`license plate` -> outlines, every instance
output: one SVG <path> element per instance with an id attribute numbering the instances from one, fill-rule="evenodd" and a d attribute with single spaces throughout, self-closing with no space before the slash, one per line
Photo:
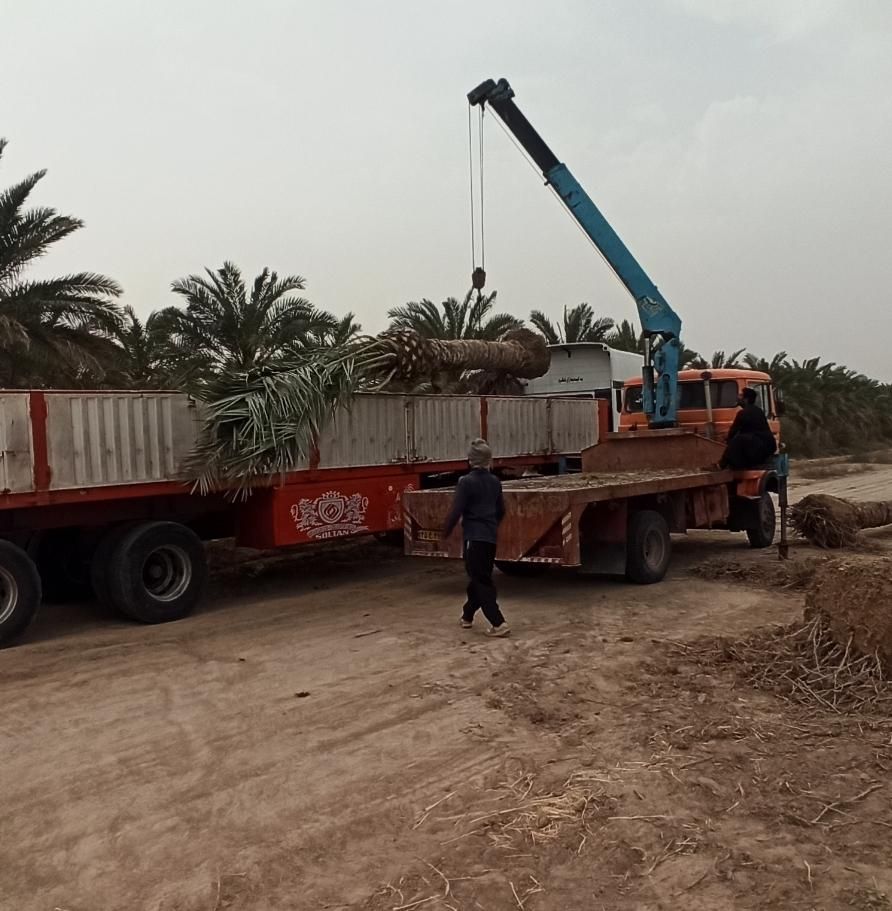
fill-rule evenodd
<path id="1" fill-rule="evenodd" d="M 434 543 L 438 543 L 441 537 L 439 532 L 435 531 L 422 529 L 417 532 L 416 536 L 416 540 Z"/>

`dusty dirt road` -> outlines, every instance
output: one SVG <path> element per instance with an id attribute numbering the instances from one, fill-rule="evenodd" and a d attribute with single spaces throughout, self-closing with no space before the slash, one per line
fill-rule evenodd
<path id="1" fill-rule="evenodd" d="M 101 616 L 93 605 L 47 607 L 22 645 L 0 652 L 0 796 L 0 908 L 11 911 L 220 911 L 224 909 L 462 909 L 553 911 L 569 909 L 892 909 L 888 845 L 892 834 L 892 723 L 881 717 L 850 718 L 795 706 L 751 687 L 728 665 L 705 666 L 689 657 L 689 643 L 706 635 L 736 636 L 801 615 L 801 592 L 773 587 L 774 552 L 750 552 L 739 536 L 701 534 L 677 541 L 674 569 L 663 585 L 641 588 L 561 574 L 499 581 L 514 637 L 496 642 L 458 627 L 462 570 L 453 564 L 407 560 L 378 544 L 282 563 L 258 575 L 232 572 L 220 579 L 201 613 L 177 624 L 143 628 Z M 757 584 L 703 579 L 703 567 L 737 561 Z M 878 482 L 892 484 L 892 467 L 864 473 L 873 498 Z M 815 481 L 808 488 L 830 490 L 836 482 Z"/>
<path id="2" fill-rule="evenodd" d="M 835 496 L 857 500 L 892 500 L 892 464 L 851 464 L 843 461 L 825 466 L 820 474 L 826 471 L 826 476 L 797 478 L 794 465 L 790 488 L 791 501 L 808 493 L 821 492 Z M 806 471 L 807 475 L 813 473 Z"/>

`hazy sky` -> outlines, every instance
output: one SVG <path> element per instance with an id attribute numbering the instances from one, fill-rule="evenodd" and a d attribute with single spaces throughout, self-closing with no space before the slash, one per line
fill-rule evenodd
<path id="1" fill-rule="evenodd" d="M 461 296 L 469 285 L 470 245 L 466 92 L 488 76 L 510 78 L 520 107 L 583 184 L 683 319 L 685 343 L 702 351 L 745 347 L 768 356 L 783 348 L 796 357 L 819 355 L 892 381 L 892 23 L 890 0 L 570 0 L 543 2 L 280 0 L 0 0 L 0 134 L 11 140 L 0 169 L 0 187 L 41 166 L 50 169 L 35 198 L 85 219 L 88 226 L 45 258 L 43 272 L 96 269 L 123 283 L 126 300 L 142 313 L 173 302 L 170 281 L 230 257 L 251 276 L 264 265 L 307 277 L 311 301 L 335 312 L 354 310 L 367 330 L 383 329 L 387 308 L 421 297 Z M 486 128 L 486 267 L 503 308 L 525 317 L 533 307 L 559 315 L 563 307 L 585 300 L 606 316 L 638 319 L 632 301 L 490 116 Z"/>

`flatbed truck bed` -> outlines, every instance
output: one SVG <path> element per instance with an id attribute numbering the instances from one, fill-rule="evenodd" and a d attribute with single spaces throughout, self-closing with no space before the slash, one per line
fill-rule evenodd
<path id="1" fill-rule="evenodd" d="M 767 472 L 758 472 L 763 482 L 754 486 L 752 473 L 736 474 L 730 470 L 679 468 L 643 468 L 632 471 L 602 471 L 546 477 L 523 478 L 503 484 L 506 514 L 499 533 L 497 563 L 504 572 L 521 574 L 546 565 L 572 566 L 584 572 L 623 576 L 637 583 L 653 583 L 663 579 L 671 558 L 671 534 L 696 529 L 721 529 L 746 532 L 752 547 L 767 547 L 773 542 L 776 519 Z M 460 528 L 444 541 L 441 532 L 450 507 L 453 490 L 412 491 L 404 495 L 404 538 L 407 555 L 460 559 L 462 552 Z"/>

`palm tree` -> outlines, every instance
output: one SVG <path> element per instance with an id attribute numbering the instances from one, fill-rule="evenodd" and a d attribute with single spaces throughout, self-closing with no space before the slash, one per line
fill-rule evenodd
<path id="1" fill-rule="evenodd" d="M 722 350 L 713 352 L 712 359 L 708 360 L 698 355 L 694 358 L 690 364 L 691 367 L 697 369 L 730 369 L 742 367 L 741 359 L 745 352 L 745 349 L 740 349 L 727 354 Z"/>
<path id="2" fill-rule="evenodd" d="M 403 306 L 391 309 L 387 314 L 391 330 L 411 330 L 428 339 L 453 340 L 474 340 L 495 341 L 511 330 L 520 328 L 524 322 L 507 313 L 491 313 L 496 301 L 497 291 L 485 296 L 471 288 L 460 303 L 455 297 L 448 297 L 439 307 L 428 299 L 410 302 Z"/>
<path id="3" fill-rule="evenodd" d="M 782 423 L 782 435 L 789 453 L 806 457 L 887 447 L 892 441 L 892 389 L 834 362 L 823 363 L 816 357 L 797 360 L 789 358 L 783 350 L 769 359 L 747 354 L 744 360 L 749 368 L 768 373 L 784 394 L 785 411 Z"/>
<path id="4" fill-rule="evenodd" d="M 541 311 L 533 311 L 530 316 L 530 321 L 536 329 L 544 335 L 549 344 L 556 344 L 584 342 L 604 342 L 615 324 L 613 319 L 608 317 L 595 317 L 593 308 L 587 303 L 583 302 L 572 308 L 564 307 L 562 327 L 558 327 Z"/>
<path id="5" fill-rule="evenodd" d="M 331 314 L 318 310 L 295 292 L 305 290 L 305 279 L 297 275 L 282 277 L 266 268 L 255 278 L 249 294 L 239 268 L 228 260 L 216 273 L 206 268 L 206 276 L 192 275 L 171 284 L 172 291 L 185 299 L 187 305 L 185 311 L 173 306 L 166 308 L 159 314 L 159 322 L 169 334 L 174 349 L 200 363 L 200 371 L 204 377 L 226 371 L 248 371 L 269 366 L 337 330 L 338 322 Z"/>
<path id="6" fill-rule="evenodd" d="M 618 350 L 643 354 L 644 350 L 644 335 L 639 332 L 631 321 L 625 319 L 615 325 L 613 331 L 607 336 L 606 341 L 610 347 Z"/>
<path id="7" fill-rule="evenodd" d="M 683 342 L 679 343 L 679 369 L 686 369 L 693 368 L 697 362 L 701 360 L 700 354 L 693 349 L 687 348 Z"/>
<path id="8" fill-rule="evenodd" d="M 163 313 L 155 311 L 149 314 L 145 321 L 141 320 L 131 306 L 124 306 L 123 311 L 123 320 L 113 333 L 114 349 L 108 356 L 108 364 L 103 381 L 103 385 L 121 388 L 148 389 L 169 387 L 176 388 L 187 382 L 189 375 L 189 365 L 195 361 L 184 360 L 179 352 L 171 346 L 168 328 Z"/>
<path id="9" fill-rule="evenodd" d="M 605 340 L 610 347 L 618 350 L 644 354 L 644 333 L 636 330 L 632 322 L 628 320 L 624 320 L 615 326 L 613 332 L 609 334 Z M 679 342 L 679 369 L 683 369 L 696 367 L 701 363 L 702 359 L 698 352 L 685 346 L 683 342 Z"/>
<path id="10" fill-rule="evenodd" d="M 744 357 L 744 362 L 749 369 L 756 371 L 765 372 L 772 376 L 773 378 L 787 367 L 788 355 L 786 351 L 780 351 L 773 356 L 770 360 L 748 353 Z"/>
<path id="11" fill-rule="evenodd" d="M 119 310 L 114 300 L 122 292 L 114 281 L 97 273 L 80 272 L 53 279 L 27 280 L 23 278 L 24 270 L 54 245 L 82 227 L 83 221 L 46 207 L 25 208 L 29 195 L 46 172 L 42 169 L 0 193 L 0 355 L 0 386 L 65 384 L 86 368 L 97 369 L 110 344 L 109 337 L 119 324 Z M 0 159 L 8 142 L 0 138 Z"/>
<path id="12" fill-rule="evenodd" d="M 309 332 L 309 341 L 311 346 L 322 347 L 335 347 L 347 345 L 361 334 L 362 328 L 355 318 L 355 314 L 349 312 L 341 318 L 334 321 L 331 325 L 323 324 Z"/>

